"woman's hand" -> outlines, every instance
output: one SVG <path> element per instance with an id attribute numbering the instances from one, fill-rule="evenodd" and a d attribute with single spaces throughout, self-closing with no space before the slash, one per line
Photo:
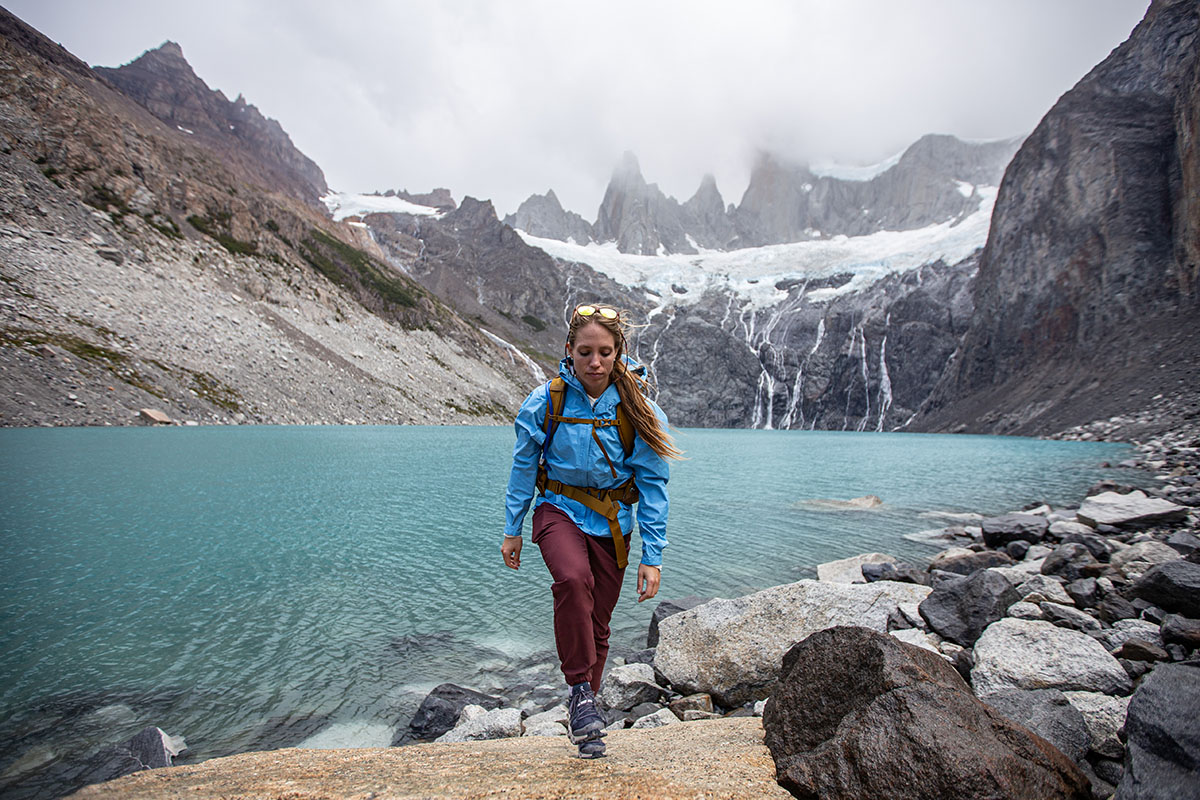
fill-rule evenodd
<path id="1" fill-rule="evenodd" d="M 506 536 L 502 544 L 501 550 L 503 559 L 505 565 L 514 570 L 518 570 L 520 565 L 520 555 L 523 543 L 523 538 L 518 536 Z"/>
<path id="2" fill-rule="evenodd" d="M 636 584 L 639 596 L 638 603 L 654 598 L 659 588 L 661 577 L 661 570 L 657 567 L 643 564 L 639 564 Z"/>

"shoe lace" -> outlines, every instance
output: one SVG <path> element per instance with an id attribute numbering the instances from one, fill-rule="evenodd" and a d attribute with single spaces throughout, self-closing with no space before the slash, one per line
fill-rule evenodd
<path id="1" fill-rule="evenodd" d="M 579 714 L 584 708 L 595 706 L 594 695 L 589 689 L 583 689 L 572 695 L 570 707 L 572 711 L 572 716 Z"/>

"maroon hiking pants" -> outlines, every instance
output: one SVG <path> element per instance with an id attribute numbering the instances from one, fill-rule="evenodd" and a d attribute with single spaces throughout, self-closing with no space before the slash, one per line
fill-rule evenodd
<path id="1" fill-rule="evenodd" d="M 581 531 L 565 513 L 549 503 L 543 503 L 534 510 L 531 540 L 539 546 L 543 558 L 553 577 L 554 625 L 556 644 L 563 674 L 569 686 L 589 681 L 594 691 L 598 692 L 608 651 L 609 623 L 621 589 L 624 570 L 617 567 L 614 543 L 611 537 L 593 537 Z M 627 552 L 631 536 L 625 535 Z"/>

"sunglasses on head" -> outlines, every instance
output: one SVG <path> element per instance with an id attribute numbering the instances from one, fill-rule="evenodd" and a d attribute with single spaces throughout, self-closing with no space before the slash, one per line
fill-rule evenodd
<path id="1" fill-rule="evenodd" d="M 618 318 L 619 314 L 617 311 L 609 307 L 588 305 L 580 305 L 575 309 L 575 313 L 584 317 L 589 317 L 598 314 L 604 318 L 612 320 Z"/>

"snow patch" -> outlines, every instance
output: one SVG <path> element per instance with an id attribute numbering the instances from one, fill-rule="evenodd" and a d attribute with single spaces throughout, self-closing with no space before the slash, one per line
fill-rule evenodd
<path id="1" fill-rule="evenodd" d="M 181 126 L 177 125 L 178 130 L 185 133 L 189 135 L 194 135 L 194 131 Z"/>
<path id="2" fill-rule="evenodd" d="M 809 170 L 816 176 L 833 178 L 848 181 L 864 182 L 869 181 L 898 164 L 903 154 L 903 151 L 877 164 L 862 166 L 842 165 L 829 162 L 821 162 L 810 165 Z"/>
<path id="3" fill-rule="evenodd" d="M 957 189 L 961 195 L 967 198 L 970 198 L 975 189 L 974 185 L 963 181 L 955 181 Z"/>
<path id="4" fill-rule="evenodd" d="M 442 213 L 438 209 L 413 203 L 402 198 L 377 195 L 331 191 L 320 199 L 330 211 L 335 221 L 341 221 L 350 216 L 360 216 L 371 213 L 402 213 L 420 216 L 430 216 L 439 217 Z"/>

